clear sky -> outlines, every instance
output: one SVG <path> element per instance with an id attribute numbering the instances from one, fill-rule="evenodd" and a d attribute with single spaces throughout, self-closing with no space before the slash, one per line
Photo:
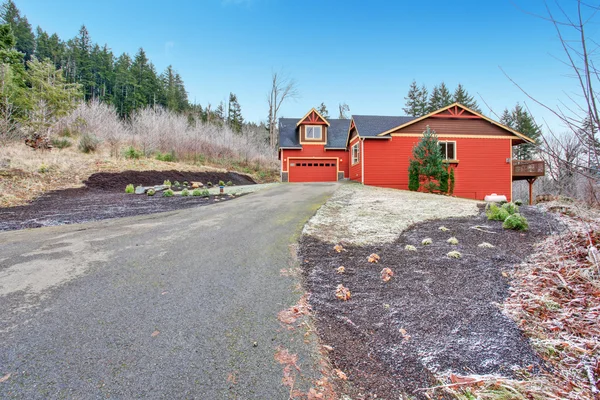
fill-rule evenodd
<path id="1" fill-rule="evenodd" d="M 332 116 L 337 116 L 337 103 L 346 102 L 354 114 L 401 115 L 410 82 L 414 79 L 430 88 L 443 81 L 452 89 L 460 82 L 476 97 L 485 114 L 495 117 L 483 103 L 481 96 L 496 113 L 526 100 L 526 96 L 506 79 L 499 66 L 539 99 L 553 106 L 575 89 L 576 82 L 568 75 L 571 71 L 555 58 L 564 58 L 556 33 L 550 23 L 529 15 L 518 8 L 537 13 L 544 13 L 544 5 L 540 0 L 392 1 L 192 0 L 153 1 L 149 0 L 14 0 L 34 28 L 38 25 L 50 33 L 56 33 L 64 40 L 74 37 L 82 24 L 86 25 L 95 43 L 108 44 L 116 55 L 126 52 L 133 55 L 142 46 L 160 73 L 170 63 L 183 77 L 191 102 L 216 104 L 227 99 L 229 92 L 237 93 L 245 119 L 256 121 L 265 120 L 268 113 L 266 101 L 272 71 L 282 71 L 297 81 L 301 97 L 283 105 L 279 116 L 299 117 L 324 101 Z M 539 123 L 544 119 L 556 129 L 560 129 L 550 114 L 527 101 Z M 571 0 L 561 0 L 567 9 L 576 3 Z"/>

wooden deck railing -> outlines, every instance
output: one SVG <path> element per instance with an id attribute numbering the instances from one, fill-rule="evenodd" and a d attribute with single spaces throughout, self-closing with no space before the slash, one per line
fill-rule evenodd
<path id="1" fill-rule="evenodd" d="M 544 161 L 536 160 L 513 160 L 513 177 L 520 178 L 532 178 L 546 175 L 545 174 L 545 165 Z"/>

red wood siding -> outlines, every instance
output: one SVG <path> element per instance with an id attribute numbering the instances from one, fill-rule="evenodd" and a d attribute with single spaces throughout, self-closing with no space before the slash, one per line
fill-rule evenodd
<path id="1" fill-rule="evenodd" d="M 361 164 L 360 159 L 358 164 L 352 165 L 352 146 L 358 142 L 360 147 L 360 140 L 356 135 L 351 141 L 348 151 L 349 161 L 350 166 L 349 169 L 349 178 L 354 181 L 361 182 L 362 180 L 362 168 Z"/>
<path id="2" fill-rule="evenodd" d="M 349 165 L 350 159 L 349 152 L 342 150 L 325 150 L 323 145 L 308 145 L 303 147 L 303 149 L 281 149 L 282 167 L 282 172 L 288 172 L 288 164 L 290 158 L 298 158 L 313 159 L 311 158 L 320 159 L 328 158 L 332 159 L 339 158 L 339 163 L 338 168 L 340 172 L 344 172 L 344 177 L 347 178 L 349 174 Z"/>
<path id="3" fill-rule="evenodd" d="M 456 141 L 456 151 L 459 162 L 455 170 L 455 185 L 454 196 L 483 200 L 485 195 L 493 193 L 505 195 L 510 199 L 512 186 L 511 171 L 511 164 L 506 162 L 506 158 L 511 158 L 511 139 L 490 139 L 457 137 L 440 139 Z M 419 141 L 419 137 L 394 137 L 390 140 L 366 140 L 364 144 L 364 184 L 408 190 L 408 167 L 414 145 Z"/>

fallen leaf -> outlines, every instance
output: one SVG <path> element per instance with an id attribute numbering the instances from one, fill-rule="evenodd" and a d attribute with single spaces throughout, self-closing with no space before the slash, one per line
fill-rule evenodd
<path id="1" fill-rule="evenodd" d="M 467 384 L 477 382 L 479 379 L 473 377 L 465 376 L 461 376 L 453 374 L 450 374 L 449 378 L 452 383 L 457 384 Z"/>
<path id="2" fill-rule="evenodd" d="M 402 335 L 406 335 L 407 333 L 407 331 L 405 329 L 401 328 L 400 327 L 399 331 Z"/>
<path id="3" fill-rule="evenodd" d="M 348 379 L 347 375 L 342 371 L 338 369 L 335 369 L 334 371 L 338 377 L 339 378 L 344 381 Z"/>
<path id="4" fill-rule="evenodd" d="M 336 289 L 336 293 L 335 294 L 338 299 L 345 301 L 349 300 L 351 297 L 351 293 L 349 289 L 345 287 L 341 284 L 339 284 Z"/>
<path id="5" fill-rule="evenodd" d="M 334 350 L 334 348 L 332 346 L 326 345 L 321 346 L 326 350 L 330 352 Z"/>
<path id="6" fill-rule="evenodd" d="M 341 266 L 337 268 L 336 271 L 339 274 L 343 274 L 345 271 L 345 267 L 343 266 Z"/>
<path id="7" fill-rule="evenodd" d="M 155 337 L 159 335 L 160 333 L 160 331 L 156 330 L 151 334 L 151 337 Z"/>
<path id="8" fill-rule="evenodd" d="M 339 253 L 343 251 L 343 247 L 340 245 L 338 244 L 334 246 L 334 250 Z"/>
<path id="9" fill-rule="evenodd" d="M 11 377 L 11 373 L 9 373 L 5 375 L 1 378 L 0 379 L 0 383 L 2 383 L 6 381 Z"/>
<path id="10" fill-rule="evenodd" d="M 385 267 L 381 272 L 381 277 L 384 282 L 388 282 L 392 277 L 394 275 L 393 271 L 389 268 Z"/>
<path id="11" fill-rule="evenodd" d="M 368 257 L 368 262 L 373 263 L 378 263 L 379 259 L 380 261 L 380 256 L 374 253 Z"/>

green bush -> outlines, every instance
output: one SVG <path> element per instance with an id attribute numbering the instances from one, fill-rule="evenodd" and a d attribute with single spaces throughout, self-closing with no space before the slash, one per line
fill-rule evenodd
<path id="1" fill-rule="evenodd" d="M 207 185 L 207 187 L 212 187 L 213 185 L 213 183 L 212 182 L 208 182 Z"/>
<path id="2" fill-rule="evenodd" d="M 515 214 L 519 212 L 519 208 L 518 207 L 515 203 L 509 202 L 502 204 L 502 208 L 504 209 L 511 215 Z"/>
<path id="3" fill-rule="evenodd" d="M 67 148 L 72 146 L 72 142 L 69 139 L 65 138 L 53 138 L 51 142 L 53 147 L 55 148 L 62 149 Z"/>
<path id="4" fill-rule="evenodd" d="M 446 168 L 444 168 L 441 173 L 440 175 L 439 184 L 439 191 L 442 193 L 448 193 L 449 189 L 449 185 L 448 181 L 449 179 L 449 174 Z"/>
<path id="5" fill-rule="evenodd" d="M 220 179 L 219 184 L 220 187 L 225 186 L 225 183 L 221 180 Z"/>
<path id="6" fill-rule="evenodd" d="M 189 189 L 183 189 L 181 193 L 182 196 L 186 197 L 190 195 L 189 191 L 187 190 Z"/>
<path id="7" fill-rule="evenodd" d="M 174 181 L 173 184 L 173 186 L 180 186 L 180 183 L 178 181 Z"/>
<path id="8" fill-rule="evenodd" d="M 157 153 L 156 158 L 157 160 L 167 162 L 172 162 L 176 161 L 176 159 L 174 151 L 169 152 L 171 153 L 164 153 L 164 154 L 159 152 Z"/>
<path id="9" fill-rule="evenodd" d="M 202 193 L 200 189 L 194 189 L 192 192 L 192 196 L 197 197 L 202 196 Z"/>
<path id="10" fill-rule="evenodd" d="M 450 168 L 449 177 L 449 186 L 448 193 L 451 195 L 453 195 L 455 186 L 455 178 L 454 169 L 452 168 Z"/>
<path id="11" fill-rule="evenodd" d="M 203 189 L 201 193 L 202 197 L 209 197 L 210 195 L 209 191 L 207 189 Z"/>
<path id="12" fill-rule="evenodd" d="M 510 215 L 508 211 L 506 209 L 495 204 L 490 204 L 488 209 L 487 210 L 486 215 L 487 213 L 488 220 L 492 220 L 503 221 Z"/>
<path id="13" fill-rule="evenodd" d="M 129 146 L 124 152 L 124 157 L 127 159 L 137 159 L 141 158 L 142 154 L 141 151 L 136 150 L 133 146 Z"/>
<path id="14" fill-rule="evenodd" d="M 408 189 L 411 191 L 418 191 L 420 185 L 419 178 L 419 164 L 416 160 L 411 160 L 409 166 L 409 180 Z"/>
<path id="15" fill-rule="evenodd" d="M 95 152 L 98 148 L 100 141 L 97 137 L 91 134 L 85 133 L 80 137 L 78 146 L 79 150 L 87 154 Z"/>
<path id="16" fill-rule="evenodd" d="M 154 189 L 150 189 L 147 191 L 147 195 L 150 196 L 154 196 L 156 192 L 155 191 Z"/>
<path id="17" fill-rule="evenodd" d="M 170 181 L 171 180 L 164 180 L 163 184 L 164 186 L 168 186 L 170 187 L 172 185 Z"/>
<path id="18" fill-rule="evenodd" d="M 232 181 L 228 181 L 227 183 L 226 181 L 226 186 L 233 186 L 233 182 Z"/>
<path id="19" fill-rule="evenodd" d="M 129 184 L 126 186 L 125 193 L 129 194 L 133 194 L 135 191 L 134 185 L 133 184 Z"/>
<path id="20" fill-rule="evenodd" d="M 38 172 L 41 173 L 46 173 L 50 171 L 50 167 L 42 163 L 38 169 Z"/>
<path id="21" fill-rule="evenodd" d="M 503 224 L 503 228 L 506 229 L 516 230 L 523 231 L 528 229 L 528 222 L 526 218 L 517 212 L 516 214 L 511 215 L 506 218 Z"/>
<path id="22" fill-rule="evenodd" d="M 174 194 L 173 190 L 169 189 L 168 189 L 164 191 L 163 192 L 163 197 L 170 197 L 174 196 Z"/>

